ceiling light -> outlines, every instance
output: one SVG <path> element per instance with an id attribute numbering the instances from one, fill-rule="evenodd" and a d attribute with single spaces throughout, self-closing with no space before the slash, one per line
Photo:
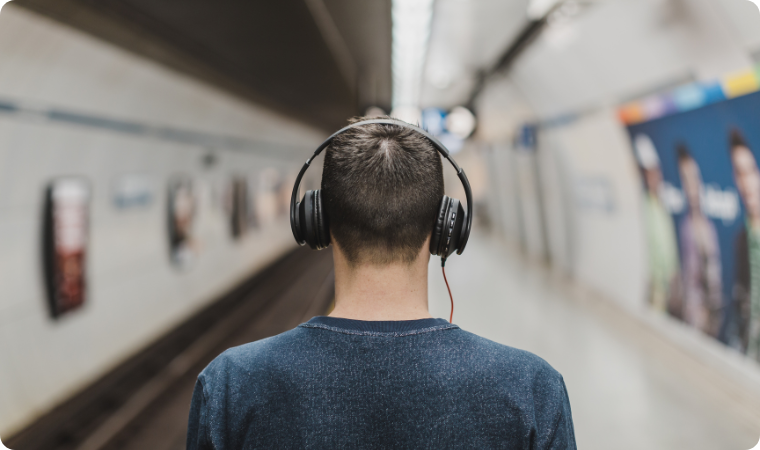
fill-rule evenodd
<path id="1" fill-rule="evenodd" d="M 446 127 L 450 133 L 463 139 L 468 138 L 473 132 L 476 126 L 476 119 L 472 112 L 471 112 L 465 107 L 458 106 L 458 107 L 453 108 L 446 118 Z"/>
<path id="2" fill-rule="evenodd" d="M 393 25 L 392 29 L 393 41 L 392 60 L 393 82 L 393 107 L 395 111 L 402 107 L 418 108 L 422 81 L 422 75 L 425 63 L 433 12 L 433 0 L 392 0 L 392 15 Z"/>

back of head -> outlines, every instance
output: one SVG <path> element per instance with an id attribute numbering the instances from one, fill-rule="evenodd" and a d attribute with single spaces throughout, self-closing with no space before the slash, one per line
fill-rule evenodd
<path id="1" fill-rule="evenodd" d="M 333 239 L 351 265 L 364 264 L 384 265 L 394 263 L 411 263 L 416 259 L 432 231 L 444 192 L 444 187 L 441 158 L 431 143 L 423 136 L 413 130 L 394 125 L 370 124 L 349 130 L 336 137 L 326 151 L 322 180 L 322 193 Z M 356 118 L 353 123 L 370 118 Z"/>

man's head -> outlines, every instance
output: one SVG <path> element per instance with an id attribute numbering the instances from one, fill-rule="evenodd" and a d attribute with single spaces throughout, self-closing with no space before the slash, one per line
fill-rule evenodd
<path id="1" fill-rule="evenodd" d="M 760 172 L 758 169 L 757 162 L 748 145 L 742 136 L 737 130 L 732 130 L 730 137 L 730 153 L 736 184 L 748 214 L 751 218 L 755 219 L 760 217 Z"/>
<path id="2" fill-rule="evenodd" d="M 635 137 L 634 142 L 635 153 L 643 174 L 647 190 L 651 194 L 656 195 L 660 188 L 662 181 L 662 174 L 660 166 L 660 160 L 653 142 L 650 137 L 644 134 L 640 134 Z"/>
<path id="3" fill-rule="evenodd" d="M 685 194 L 691 211 L 696 212 L 701 211 L 701 201 L 700 197 L 702 186 L 701 174 L 698 165 L 689 152 L 685 144 L 680 144 L 677 148 L 679 170 L 683 189 Z"/>
<path id="4" fill-rule="evenodd" d="M 336 137 L 326 151 L 322 180 L 322 193 L 333 240 L 351 265 L 365 264 L 384 265 L 395 263 L 411 263 L 416 260 L 432 231 L 444 192 L 444 187 L 441 158 L 431 143 L 423 136 L 412 130 L 395 125 L 373 124 L 351 129 Z M 357 118 L 353 123 L 369 118 Z"/>

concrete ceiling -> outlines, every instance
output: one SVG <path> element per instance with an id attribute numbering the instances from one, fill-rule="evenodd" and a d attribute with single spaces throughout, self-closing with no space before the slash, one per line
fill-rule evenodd
<path id="1" fill-rule="evenodd" d="M 392 39 L 391 0 L 325 0 L 326 5 L 342 36 L 346 37 L 346 42 L 357 65 L 357 94 L 361 114 L 370 106 L 379 106 L 389 113 L 392 99 Z"/>
<path id="2" fill-rule="evenodd" d="M 421 103 L 423 108 L 433 106 L 447 109 L 459 105 L 467 104 L 481 72 L 486 72 L 492 68 L 511 45 L 529 22 L 527 15 L 528 0 L 436 0 L 427 59 L 422 88 Z"/>
<path id="3" fill-rule="evenodd" d="M 348 118 L 361 112 L 370 105 L 389 107 L 391 99 L 391 31 L 390 0 L 286 0 L 264 1 L 227 0 L 219 1 L 193 0 L 16 0 L 17 4 L 71 25 L 96 36 L 277 110 L 328 130 L 342 126 Z"/>

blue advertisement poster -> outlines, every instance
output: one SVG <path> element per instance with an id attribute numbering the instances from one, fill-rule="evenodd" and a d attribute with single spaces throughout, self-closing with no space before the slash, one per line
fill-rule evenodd
<path id="1" fill-rule="evenodd" d="M 760 362 L 760 170 L 760 93 L 755 93 L 628 127 L 644 188 L 644 213 L 649 255 L 649 300 L 652 307 L 679 319 Z"/>

